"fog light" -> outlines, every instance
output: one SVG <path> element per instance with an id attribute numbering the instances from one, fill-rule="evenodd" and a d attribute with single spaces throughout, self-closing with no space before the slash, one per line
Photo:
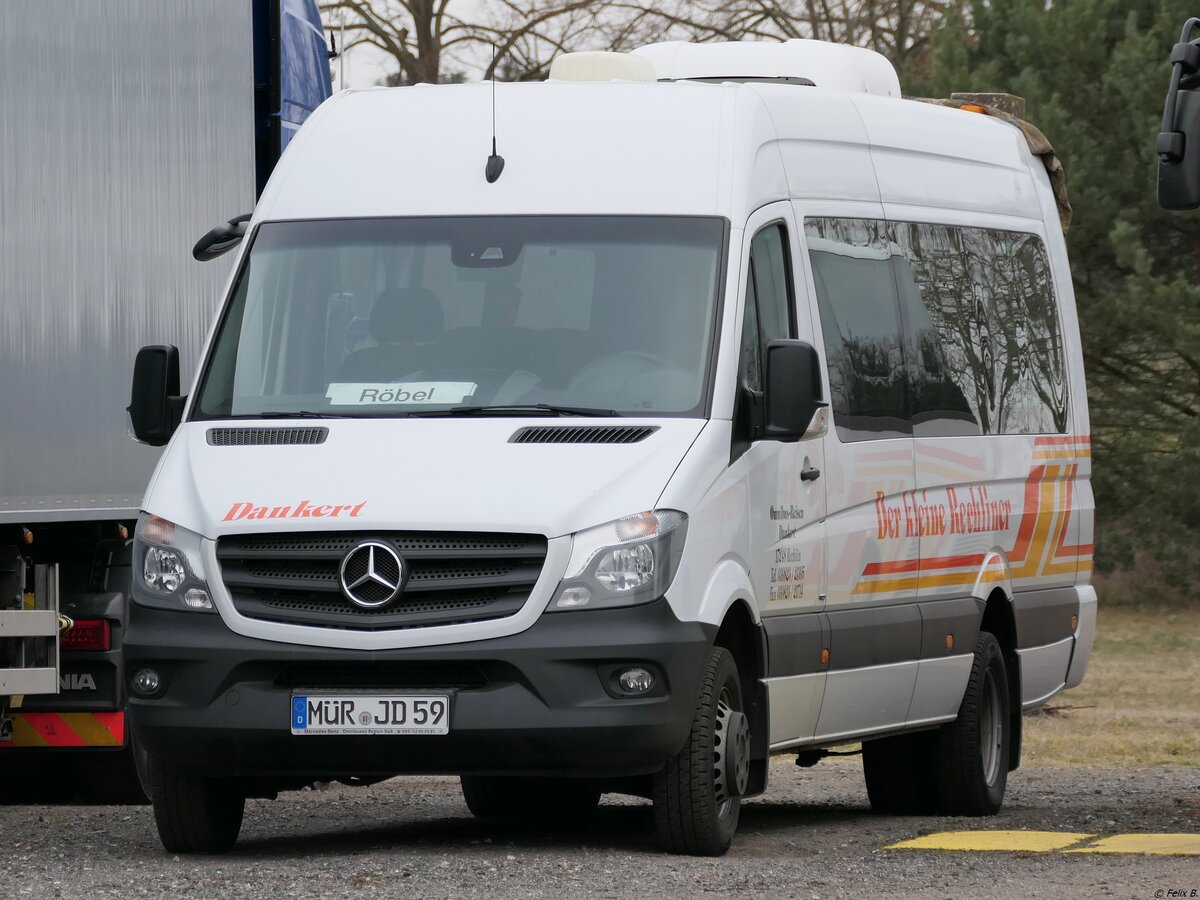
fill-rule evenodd
<path id="1" fill-rule="evenodd" d="M 213 605 L 206 591 L 196 588 L 187 590 L 183 597 L 184 604 L 190 608 L 212 610 Z"/>
<path id="2" fill-rule="evenodd" d="M 642 667 L 634 667 L 621 672 L 618 677 L 618 684 L 623 691 L 632 694 L 640 694 L 648 691 L 654 686 L 654 677 L 652 673 Z"/>
<path id="3" fill-rule="evenodd" d="M 161 679 L 158 673 L 154 669 L 145 668 L 137 671 L 132 678 L 131 682 L 134 691 L 144 696 L 149 696 L 157 693 L 161 686 Z"/>
<path id="4" fill-rule="evenodd" d="M 585 587 L 571 587 L 562 591 L 555 605 L 558 608 L 575 608 L 585 606 L 588 604 L 591 598 L 591 593 L 589 589 Z"/>

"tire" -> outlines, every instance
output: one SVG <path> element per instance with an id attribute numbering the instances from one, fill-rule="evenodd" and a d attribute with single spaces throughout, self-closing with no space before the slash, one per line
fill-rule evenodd
<path id="1" fill-rule="evenodd" d="M 479 818 L 566 821 L 584 819 L 593 815 L 598 805 L 601 791 L 587 782 L 568 779 L 462 775 L 460 779 L 464 799 L 471 813 Z"/>
<path id="2" fill-rule="evenodd" d="M 243 819 L 245 798 L 232 784 L 221 779 L 197 777 L 181 773 L 150 753 L 145 760 L 148 786 L 158 832 L 164 849 L 174 853 L 221 853 L 230 849 L 236 842 Z"/>
<path id="3" fill-rule="evenodd" d="M 980 816 L 995 814 L 1002 805 L 1007 783 L 1010 737 L 1010 700 L 1005 662 L 998 642 L 992 634 L 981 631 L 976 644 L 971 672 L 957 720 L 943 727 L 938 734 L 937 796 L 939 812 L 945 815 Z"/>
<path id="4" fill-rule="evenodd" d="M 936 784 L 937 744 L 936 733 L 924 732 L 867 741 L 863 743 L 862 756 L 865 781 L 872 810 L 877 813 L 891 815 L 926 815 L 936 811 L 937 803 Z"/>
<path id="5" fill-rule="evenodd" d="M 81 761 L 79 765 L 81 790 L 84 796 L 95 802 L 105 804 L 146 805 L 149 801 L 138 774 L 136 762 L 136 750 L 130 743 L 119 752 L 97 754 L 93 760 Z M 86 778 L 82 777 L 83 771 L 88 773 Z"/>
<path id="6" fill-rule="evenodd" d="M 721 856 L 728 850 L 738 825 L 741 797 L 746 788 L 749 772 L 749 732 L 740 680 L 734 657 L 726 648 L 714 647 L 710 653 L 689 735 L 683 747 L 654 778 L 653 801 L 656 830 L 660 843 L 668 852 L 701 856 Z"/>

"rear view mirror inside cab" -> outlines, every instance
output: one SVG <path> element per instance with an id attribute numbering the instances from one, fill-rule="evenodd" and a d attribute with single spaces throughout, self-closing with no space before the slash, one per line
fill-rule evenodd
<path id="1" fill-rule="evenodd" d="M 451 246 L 451 261 L 456 268 L 503 268 L 513 265 L 520 257 L 524 248 L 523 241 L 498 231 L 489 233 L 476 229 L 469 229 L 465 234 L 456 237 Z"/>

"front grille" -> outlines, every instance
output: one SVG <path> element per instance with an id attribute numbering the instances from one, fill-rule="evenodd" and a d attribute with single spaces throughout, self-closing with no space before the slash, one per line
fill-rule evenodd
<path id="1" fill-rule="evenodd" d="M 294 624 L 364 630 L 396 629 L 483 621 L 513 615 L 524 606 L 541 572 L 546 553 L 546 538 L 535 535 L 447 532 L 337 533 L 229 536 L 218 540 L 217 553 L 223 580 L 239 613 L 250 618 Z M 350 602 L 342 592 L 338 572 L 346 554 L 366 539 L 388 544 L 401 555 L 409 572 L 401 597 L 385 608 L 365 609 Z"/>

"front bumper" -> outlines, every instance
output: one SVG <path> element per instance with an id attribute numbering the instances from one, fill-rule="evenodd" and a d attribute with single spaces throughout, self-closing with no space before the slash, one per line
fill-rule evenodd
<path id="1" fill-rule="evenodd" d="M 409 773 L 473 773 L 607 777 L 644 775 L 657 771 L 686 740 L 715 626 L 679 622 L 664 599 L 637 608 L 544 614 L 526 631 L 506 637 L 442 646 L 379 651 L 346 650 L 285 644 L 236 635 L 215 615 L 132 607 L 125 649 L 127 673 L 151 666 L 164 677 L 164 686 L 155 699 L 130 698 L 129 717 L 135 743 L 172 764 L 198 774 L 283 780 L 375 777 Z M 450 692 L 450 734 L 442 736 L 295 736 L 289 733 L 292 689 L 302 692 Z M 613 667 L 636 663 L 656 670 L 660 680 L 648 698 L 619 697 L 607 684 Z"/>

